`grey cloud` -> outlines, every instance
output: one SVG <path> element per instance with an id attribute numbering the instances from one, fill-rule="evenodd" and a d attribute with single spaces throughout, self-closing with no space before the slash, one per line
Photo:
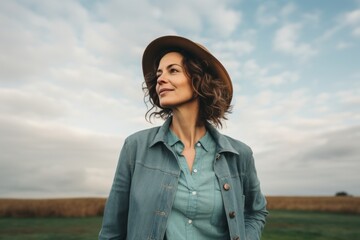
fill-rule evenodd
<path id="1" fill-rule="evenodd" d="M 29 117 L 33 118 L 35 117 L 48 118 L 57 118 L 64 115 L 68 110 L 66 104 L 62 101 L 58 99 L 55 99 L 43 93 L 35 92 L 30 92 L 25 90 L 15 89 L 8 89 L 2 88 L 0 91 L 0 113 L 4 115 L 9 115 L 27 118 Z"/>
<path id="2" fill-rule="evenodd" d="M 265 193 L 276 195 L 282 195 L 286 194 L 295 195 L 331 195 L 338 191 L 346 191 L 352 194 L 356 195 L 360 194 L 358 184 L 360 177 L 358 173 L 360 152 L 358 145 L 360 141 L 360 126 L 354 126 L 334 131 L 325 131 L 321 134 L 310 134 L 303 136 L 301 141 L 291 142 L 291 136 L 288 136 L 288 140 L 278 141 L 278 146 L 275 145 L 264 151 L 255 152 L 256 160 L 259 173 Z"/>
<path id="3" fill-rule="evenodd" d="M 119 137 L 83 132 L 65 127 L 53 125 L 41 125 L 29 123 L 18 119 L 8 119 L 0 118 L 0 181 L 1 185 L 0 196 L 17 196 L 26 193 L 31 197 L 41 193 L 42 196 L 51 196 L 55 193 L 66 195 L 87 195 L 91 196 L 101 193 L 104 195 L 108 192 L 108 186 L 113 176 L 114 170 L 122 141 Z M 99 183 L 97 188 L 91 185 L 92 179 L 98 177 L 95 175 L 91 175 L 92 171 L 86 171 L 93 168 L 98 168 L 106 172 L 107 177 L 100 180 L 104 183 Z"/>
<path id="4" fill-rule="evenodd" d="M 352 127 L 327 133 L 319 137 L 322 143 L 316 146 L 313 146 L 306 150 L 303 155 L 303 160 L 308 161 L 336 161 L 347 162 L 349 161 L 354 162 L 358 162 L 360 159 L 360 150 L 359 146 L 360 140 L 360 126 L 354 126 Z"/>

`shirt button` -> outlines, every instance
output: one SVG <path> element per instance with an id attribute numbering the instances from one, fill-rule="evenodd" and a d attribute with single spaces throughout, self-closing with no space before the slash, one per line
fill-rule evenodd
<path id="1" fill-rule="evenodd" d="M 233 211 L 229 212 L 229 216 L 230 218 L 234 218 L 236 214 L 234 213 L 236 212 Z"/>
<path id="2" fill-rule="evenodd" d="M 224 190 L 227 191 L 230 189 L 230 185 L 227 183 L 226 182 L 223 186 Z"/>
<path id="3" fill-rule="evenodd" d="M 196 173 L 199 171 L 196 169 L 194 169 L 193 172 Z"/>
<path id="4" fill-rule="evenodd" d="M 192 224 L 192 220 L 190 218 L 188 221 L 189 224 Z"/>
<path id="5" fill-rule="evenodd" d="M 197 146 L 200 147 L 201 145 L 200 141 L 199 143 L 198 141 Z"/>
<path id="6" fill-rule="evenodd" d="M 192 195 L 196 195 L 197 193 L 198 192 L 194 191 L 193 190 Z"/>
<path id="7" fill-rule="evenodd" d="M 216 155 L 216 160 L 219 160 L 221 155 L 219 154 Z"/>

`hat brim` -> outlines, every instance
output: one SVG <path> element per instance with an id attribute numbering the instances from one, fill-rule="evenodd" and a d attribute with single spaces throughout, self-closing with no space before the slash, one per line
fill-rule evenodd
<path id="1" fill-rule="evenodd" d="M 176 36 L 164 36 L 156 39 L 151 42 L 146 48 L 143 54 L 142 63 L 142 68 L 144 77 L 153 72 L 153 69 L 155 61 L 165 50 L 170 49 L 182 49 L 199 58 L 199 59 L 206 60 L 212 68 L 216 73 L 218 78 L 220 78 L 227 86 L 229 91 L 230 101 L 231 101 L 233 90 L 231 79 L 228 73 L 225 68 L 218 59 L 202 46 L 188 39 L 182 37 Z"/>

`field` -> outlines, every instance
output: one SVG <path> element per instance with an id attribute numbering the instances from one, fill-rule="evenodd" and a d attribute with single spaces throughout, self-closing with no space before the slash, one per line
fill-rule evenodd
<path id="1" fill-rule="evenodd" d="M 272 210 L 268 218 L 268 221 L 263 234 L 262 240 L 336 240 L 347 239 L 356 240 L 360 239 L 360 215 L 317 212 L 295 211 L 288 211 Z M 0 218 L 0 240 L 81 240 L 86 240 L 97 239 L 97 235 L 100 228 L 102 217 L 89 217 L 87 218 Z"/>
<path id="2" fill-rule="evenodd" d="M 312 211 L 330 212 L 337 213 L 343 213 L 360 214 L 360 197 L 351 197 L 347 196 L 343 197 L 283 197 L 268 196 L 267 199 L 268 203 L 267 208 L 271 210 L 289 210 Z"/>
<path id="3" fill-rule="evenodd" d="M 81 199 L 41 199 L 37 200 L 5 199 L 0 199 L 0 240 L 18 240 L 22 239 L 29 240 L 77 240 L 96 239 L 100 228 L 105 199 L 101 198 L 85 198 Z M 267 197 L 270 212 L 262 239 L 263 240 L 339 240 L 344 239 L 360 240 L 360 197 Z"/>
<path id="4" fill-rule="evenodd" d="M 268 217 L 266 226 L 263 235 L 262 240 L 350 240 L 360 240 L 360 215 L 335 213 L 299 211 L 294 211 L 272 210 Z"/>
<path id="5" fill-rule="evenodd" d="M 85 218 L 0 218 L 0 240 L 90 240 L 96 239 L 101 225 L 101 217 L 87 217 Z"/>
<path id="6" fill-rule="evenodd" d="M 102 216 L 105 203 L 106 200 L 103 198 L 71 198 L 67 199 L 0 199 L 0 217 L 85 217 Z"/>

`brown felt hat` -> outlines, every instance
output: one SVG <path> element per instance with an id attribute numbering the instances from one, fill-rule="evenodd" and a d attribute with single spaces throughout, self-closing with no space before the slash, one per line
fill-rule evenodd
<path id="1" fill-rule="evenodd" d="M 156 59 L 168 49 L 181 49 L 202 60 L 207 61 L 209 65 L 214 71 L 217 75 L 217 77 L 221 79 L 228 88 L 230 98 L 229 99 L 229 104 L 230 104 L 233 92 L 233 89 L 231 79 L 228 73 L 225 68 L 218 59 L 213 56 L 206 48 L 201 45 L 183 37 L 177 36 L 164 36 L 156 39 L 151 42 L 146 48 L 143 54 L 142 62 L 142 66 L 144 78 L 148 74 L 153 72 L 153 69 Z"/>

